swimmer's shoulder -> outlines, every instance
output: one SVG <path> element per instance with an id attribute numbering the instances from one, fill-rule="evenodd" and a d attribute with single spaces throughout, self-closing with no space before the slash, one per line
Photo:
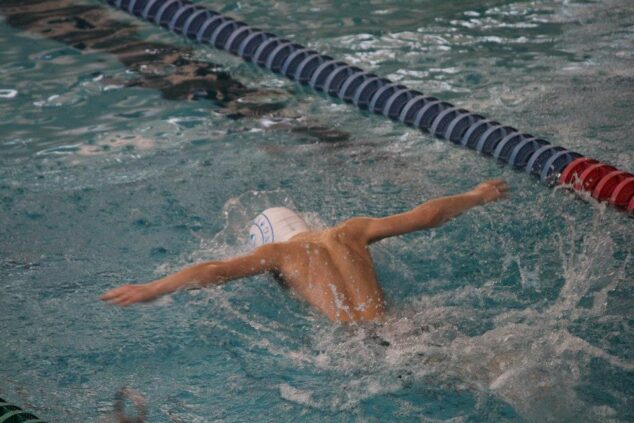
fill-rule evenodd
<path id="1" fill-rule="evenodd" d="M 270 245 L 277 245 L 283 255 L 295 252 L 304 252 L 308 249 L 312 250 L 325 249 L 331 250 L 335 245 L 341 246 L 341 244 L 349 246 L 365 245 L 365 240 L 360 238 L 359 235 L 363 230 L 364 221 L 360 220 L 365 218 L 353 218 L 345 221 L 338 225 L 326 229 L 301 233 L 296 235 L 288 241 Z"/>
<path id="2" fill-rule="evenodd" d="M 323 230 L 313 230 L 300 233 L 294 236 L 289 240 L 285 242 L 278 244 L 283 245 L 293 245 L 306 244 L 317 243 L 323 240 L 324 234 L 326 232 L 331 228 Z"/>
<path id="3" fill-rule="evenodd" d="M 334 228 L 330 228 L 324 230 L 312 231 L 301 233 L 296 235 L 288 241 L 271 245 L 277 245 L 282 254 L 305 253 L 308 251 L 315 251 L 319 249 L 326 248 L 330 235 L 330 230 Z"/>
<path id="4" fill-rule="evenodd" d="M 339 241 L 347 244 L 362 245 L 364 246 L 368 244 L 367 231 L 368 226 L 373 219 L 369 217 L 353 217 L 342 222 L 333 228 L 335 234 Z"/>

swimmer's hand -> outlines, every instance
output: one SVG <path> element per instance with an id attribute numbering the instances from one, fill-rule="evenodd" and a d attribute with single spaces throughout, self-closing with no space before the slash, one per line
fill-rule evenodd
<path id="1" fill-rule="evenodd" d="M 505 181 L 500 179 L 486 181 L 482 183 L 475 187 L 472 191 L 474 193 L 479 197 L 481 205 L 500 200 L 506 198 L 508 191 L 509 187 Z"/>
<path id="2" fill-rule="evenodd" d="M 160 294 L 156 288 L 151 282 L 147 284 L 124 285 L 114 289 L 110 290 L 102 295 L 100 299 L 114 305 L 122 306 L 123 307 L 142 302 L 148 302 L 157 298 Z"/>

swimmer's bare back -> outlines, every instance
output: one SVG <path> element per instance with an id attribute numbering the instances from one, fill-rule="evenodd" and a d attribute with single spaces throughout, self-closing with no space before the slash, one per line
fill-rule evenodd
<path id="1" fill-rule="evenodd" d="M 493 180 L 482 183 L 472 190 L 461 194 L 430 200 L 407 212 L 382 218 L 360 217 L 351 218 L 336 226 L 324 230 L 300 233 L 286 242 L 267 244 L 257 248 L 246 255 L 226 260 L 200 263 L 158 280 L 143 284 L 121 286 L 105 293 L 101 299 L 110 303 L 122 306 L 149 301 L 183 288 L 196 288 L 220 284 L 235 279 L 267 272 L 278 274 L 290 289 L 324 314 L 332 321 L 369 321 L 378 319 L 384 314 L 385 308 L 383 293 L 375 275 L 373 262 L 368 248 L 370 244 L 385 238 L 439 226 L 471 208 L 505 198 L 508 188 L 503 180 Z"/>

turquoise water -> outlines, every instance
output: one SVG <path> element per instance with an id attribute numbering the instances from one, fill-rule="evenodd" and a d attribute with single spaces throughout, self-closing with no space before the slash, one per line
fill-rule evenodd
<path id="1" fill-rule="evenodd" d="M 100 15 L 135 26 L 140 38 L 179 47 L 189 59 L 203 61 L 235 83 L 230 99 L 173 100 L 162 90 L 129 84 L 140 74 L 109 52 L 78 48 L 8 18 L 0 21 L 0 316 L 0 396 L 32 410 L 52 422 L 96 422 L 111 415 L 114 392 L 126 385 L 146 397 L 150 422 L 275 421 L 625 422 L 634 420 L 633 221 L 624 214 L 562 190 L 552 190 L 489 159 L 316 94 L 217 51 L 195 48 L 159 29 L 137 23 L 120 13 L 91 11 L 87 19 Z M 303 1 L 201 3 L 403 83 L 634 172 L 634 8 L 630 1 L 433 1 L 341 2 Z M 220 258 L 243 252 L 248 220 L 273 203 L 296 207 L 315 225 L 329 225 L 355 214 L 383 215 L 404 210 L 434 196 L 455 193 L 493 176 L 505 178 L 513 186 L 512 200 L 473 210 L 443 228 L 383 241 L 372 250 L 391 314 L 386 324 L 335 326 L 263 275 L 216 288 L 180 293 L 148 305 L 125 309 L 112 308 L 96 300 L 102 292 L 121 283 L 144 282 L 195 261 Z M 0 1 L 0 10 L 4 16 L 17 13 L 9 1 Z M 159 71 L 179 73 L 177 64 Z M 99 6 L 99 2 L 72 3 Z"/>

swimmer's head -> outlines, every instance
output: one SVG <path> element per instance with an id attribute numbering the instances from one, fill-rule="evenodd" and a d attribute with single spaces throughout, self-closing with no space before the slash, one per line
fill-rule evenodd
<path id="1" fill-rule="evenodd" d="M 310 229 L 306 222 L 296 213 L 288 208 L 280 207 L 276 207 L 267 209 L 258 215 L 253 221 L 249 231 L 249 246 L 253 248 L 266 244 L 276 242 L 282 242 L 290 240 L 292 237 L 300 233 L 309 231 Z"/>

